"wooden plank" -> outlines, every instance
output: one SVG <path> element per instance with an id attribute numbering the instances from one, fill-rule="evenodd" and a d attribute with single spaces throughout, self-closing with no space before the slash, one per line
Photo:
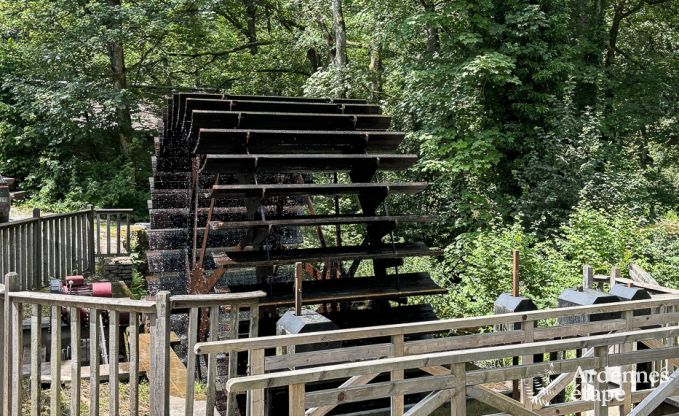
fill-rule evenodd
<path id="1" fill-rule="evenodd" d="M 41 346 L 42 342 L 41 330 L 42 305 L 34 305 L 31 305 L 31 360 L 30 383 L 30 400 L 31 416 L 40 416 L 40 400 L 42 387 L 41 384 L 41 358 L 42 350 Z"/>
<path id="2" fill-rule="evenodd" d="M 521 400 L 525 409 L 532 410 L 533 388 L 533 378 L 524 378 L 521 383 Z M 525 321 L 521 324 L 524 335 L 523 343 L 530 343 L 534 341 L 534 333 L 535 323 L 532 321 Z M 528 355 L 522 355 L 521 360 L 522 364 L 533 364 L 533 354 Z"/>
<path id="3" fill-rule="evenodd" d="M 628 268 L 629 274 L 631 279 L 635 281 L 652 285 L 657 286 L 661 286 L 653 276 L 642 268 L 636 264 L 630 263 Z"/>
<path id="4" fill-rule="evenodd" d="M 99 312 L 95 309 L 89 309 L 89 323 L 90 375 L 90 379 L 89 416 L 99 416 L 99 370 L 100 356 L 99 337 L 100 335 L 98 322 L 99 318 Z"/>
<path id="5" fill-rule="evenodd" d="M 369 259 L 387 259 L 404 257 L 435 256 L 442 254 L 440 250 L 429 249 L 424 243 L 397 243 L 392 246 L 386 246 L 374 249 L 368 249 L 364 246 L 351 246 L 316 248 L 307 248 L 283 250 L 276 250 L 268 252 L 245 251 L 235 252 L 215 253 L 213 257 L 216 265 L 220 267 L 243 266 L 266 266 L 292 264 L 299 261 L 313 262 L 318 261 Z"/>
<path id="6" fill-rule="evenodd" d="M 199 308 L 190 308 L 188 319 L 187 346 L 187 367 L 186 388 L 185 415 L 193 415 L 194 390 L 196 371 L 196 356 L 194 351 L 194 347 L 197 340 L 198 332 Z"/>
<path id="7" fill-rule="evenodd" d="M 229 314 L 229 335 L 230 339 L 239 339 L 239 314 L 240 310 L 239 305 L 232 305 Z M 237 377 L 237 368 L 238 370 L 237 361 L 237 353 L 228 353 L 228 378 L 231 379 Z M 213 322 L 212 317 L 213 315 L 218 316 L 219 312 L 219 308 L 214 306 L 210 313 L 211 333 L 216 335 L 210 339 L 216 339 L 217 324 L 215 320 L 214 333 L 212 327 Z M 209 365 L 216 359 L 210 356 L 208 359 L 208 377 L 211 376 Z M 226 409 L 229 414 L 235 414 L 236 407 Z M 231 406 L 236 406 L 236 401 L 231 401 L 227 404 Z M 214 387 L 209 387 L 213 390 L 208 391 L 214 391 Z M 208 378 L 208 384 L 211 379 Z M 210 400 L 208 403 L 211 404 Z"/>
<path id="8" fill-rule="evenodd" d="M 359 386 L 363 386 L 369 383 L 376 377 L 379 375 L 377 374 L 369 374 L 367 375 L 363 375 L 351 377 L 351 378 L 340 385 L 337 389 L 345 389 Z M 337 406 L 337 402 L 333 404 L 325 405 L 321 405 L 315 406 L 306 411 L 306 416 L 325 416 Z M 251 414 L 259 414 L 257 413 L 248 413 Z M 337 391 L 333 392 L 337 395 Z M 311 396 L 313 401 L 313 396 Z"/>
<path id="9" fill-rule="evenodd" d="M 467 387 L 467 395 L 472 398 L 484 403 L 502 412 L 515 416 L 538 416 L 538 414 L 531 410 L 523 408 L 520 403 L 504 395 L 494 391 L 482 385 Z"/>
<path id="10" fill-rule="evenodd" d="M 71 398 L 70 409 L 71 415 L 77 415 L 80 413 L 81 377 L 81 350 L 80 345 L 81 339 L 81 328 L 80 309 L 76 308 L 70 308 L 70 320 L 71 352 Z"/>
<path id="11" fill-rule="evenodd" d="M 414 394 L 433 391 L 450 389 L 455 386 L 456 380 L 454 376 L 450 375 L 450 371 L 446 370 L 448 375 L 430 377 L 405 379 L 405 380 L 383 382 L 368 384 L 378 374 L 354 376 L 337 388 L 305 393 L 305 404 L 311 408 L 309 410 L 342 404 L 384 398 L 395 394 L 399 395 Z"/>
<path id="12" fill-rule="evenodd" d="M 61 394 L 61 307 L 57 306 L 51 306 L 51 350 L 50 354 L 51 368 L 51 375 L 52 379 L 50 385 L 50 413 L 53 415 L 57 415 L 61 414 L 61 402 L 60 398 Z"/>
<path id="13" fill-rule="evenodd" d="M 397 275 L 388 275 L 383 277 L 369 276 L 354 279 L 312 280 L 304 282 L 302 304 L 315 304 L 331 302 L 387 298 L 385 299 L 432 294 L 440 294 L 447 291 L 433 281 L 428 273 L 401 273 Z M 260 306 L 280 306 L 295 305 L 295 291 L 293 282 L 280 282 L 269 285 L 265 284 L 233 285 L 228 287 L 232 294 L 237 294 L 242 291 L 259 290 L 268 291 L 268 295 L 260 300 Z"/>
<path id="14" fill-rule="evenodd" d="M 409 409 L 405 416 L 426 416 L 431 414 L 452 398 L 455 396 L 455 391 L 451 389 L 441 390 L 433 392 Z M 467 413 L 455 413 L 459 410 L 454 408 L 452 414 L 461 416 Z"/>
<path id="15" fill-rule="evenodd" d="M 295 314 L 300 317 L 302 313 L 302 301 L 303 279 L 303 262 L 297 262 L 294 266 L 295 273 L 294 274 L 294 302 Z"/>
<path id="16" fill-rule="evenodd" d="M 533 404 L 535 410 L 538 410 L 549 405 L 550 401 L 570 384 L 576 377 L 575 371 L 570 373 L 563 373 L 558 376 L 545 387 L 534 397 Z M 582 354 L 582 358 L 586 358 L 593 357 L 594 353 L 594 349 L 589 349 L 584 353 Z"/>
<path id="17" fill-rule="evenodd" d="M 171 310 L 170 293 L 166 291 L 157 292 L 156 299 L 156 320 L 155 339 L 152 339 L 152 350 L 155 350 L 155 360 L 150 363 L 156 368 L 152 372 L 155 376 L 156 380 L 154 384 L 155 392 L 157 401 L 153 403 L 151 412 L 152 416 L 163 416 L 169 414 L 170 368 L 171 364 L 170 359 L 170 318 Z"/>
<path id="18" fill-rule="evenodd" d="M 451 416 L 466 416 L 466 384 L 467 386 L 465 362 L 460 362 L 451 364 L 451 375 L 455 378 L 456 387 L 452 392 L 453 394 L 451 398 Z"/>
<path id="19" fill-rule="evenodd" d="M 202 307 L 238 304 L 251 303 L 267 296 L 265 291 L 258 290 L 256 291 L 237 293 L 224 293 L 216 294 L 194 295 L 177 295 L 171 297 L 172 310 L 183 309 Z"/>
<path id="20" fill-rule="evenodd" d="M 207 359 L 207 385 L 206 416 L 210 416 L 213 414 L 215 405 L 216 383 L 216 355 L 210 355 Z M 212 342 L 218 339 L 217 335 L 219 319 L 219 306 L 212 306 L 210 309 L 209 334 L 209 338 Z M 235 373 L 230 372 L 233 370 L 231 363 L 229 366 L 229 379 L 231 379 Z M 230 353 L 229 362 L 233 361 L 233 362 L 237 363 L 236 359 L 232 358 Z M 231 403 L 235 406 L 235 402 Z M 232 332 L 234 329 L 232 326 Z M 237 329 L 235 331 L 237 335 Z M 233 315 L 233 310 L 231 312 Z"/>
<path id="21" fill-rule="evenodd" d="M 118 364 L 119 360 L 120 330 L 119 324 L 120 320 L 119 312 L 110 310 L 109 315 L 109 394 L 110 416 L 118 416 L 120 411 L 119 394 L 120 387 L 119 384 L 119 369 Z"/>
<path id="22" fill-rule="evenodd" d="M 329 364 L 372 359 L 385 358 L 392 354 L 392 347 L 391 343 L 383 343 L 381 344 L 374 344 L 352 347 L 348 347 L 291 354 L 285 354 L 266 357 L 265 362 L 266 371 L 272 371 L 290 369 L 295 367 L 325 365 Z"/>
<path id="23" fill-rule="evenodd" d="M 391 193 L 404 193 L 409 194 L 423 191 L 427 187 L 427 183 L 423 182 L 403 183 L 394 183 L 382 182 L 382 183 L 320 184 L 311 183 L 295 184 L 223 185 L 214 185 L 212 188 L 212 196 L 216 198 L 242 198 L 255 197 L 261 199 L 276 197 L 293 196 L 307 196 L 322 195 L 331 196 L 352 195 L 364 193 L 380 192 L 388 194 Z"/>
<path id="24" fill-rule="evenodd" d="M 391 397 L 391 416 L 402 416 L 405 409 L 404 395 L 395 395 Z M 404 355 L 404 335 L 393 335 L 391 339 L 392 347 L 392 357 L 400 357 Z M 404 371 L 401 369 L 391 371 L 390 375 L 392 381 L 404 380 Z"/>
<path id="25" fill-rule="evenodd" d="M 258 389 L 249 392 L 248 397 L 249 415 L 255 415 L 264 414 L 266 406 L 265 401 L 265 393 L 263 389 Z M 250 375 L 263 374 L 265 371 L 265 350 L 252 350 L 247 353 L 249 354 L 248 361 L 250 364 Z M 259 332 L 259 320 L 260 316 L 259 311 L 259 305 L 255 303 L 250 305 L 249 320 L 250 320 L 249 337 L 253 338 L 258 336 Z"/>
<path id="26" fill-rule="evenodd" d="M 654 389 L 652 393 L 643 400 L 630 412 L 629 416 L 649 416 L 664 400 L 673 395 L 674 395 L 679 387 L 679 370 L 675 370 L 668 378 L 668 379 L 662 382 L 661 385 Z"/>
<path id="27" fill-rule="evenodd" d="M 19 302 L 25 303 L 40 304 L 46 306 L 74 307 L 87 309 L 96 307 L 102 309 L 119 312 L 128 312 L 151 313 L 155 312 L 155 303 L 150 301 L 121 298 L 96 298 L 81 296 L 77 296 L 37 292 L 27 292 L 21 291 L 12 296 Z"/>
<path id="28" fill-rule="evenodd" d="M 214 230 L 259 228 L 266 227 L 316 226 L 323 225 L 375 224 L 391 224 L 392 227 L 396 227 L 399 223 L 416 222 L 426 222 L 434 220 L 432 216 L 416 215 L 367 216 L 360 214 L 345 214 L 341 215 L 327 215 L 301 216 L 278 218 L 268 218 L 265 220 L 221 221 L 210 221 L 210 228 Z"/>
<path id="29" fill-rule="evenodd" d="M 129 313 L 129 329 L 128 333 L 129 339 L 129 397 L 130 415 L 137 415 L 139 411 L 139 314 L 135 313 Z M 188 415 L 192 415 L 192 413 L 187 413 Z"/>
<path id="30" fill-rule="evenodd" d="M 12 356 L 12 373 L 11 371 L 12 384 L 11 395 L 13 396 L 12 401 L 12 416 L 22 416 L 23 387 L 22 382 L 23 344 L 23 304 L 16 302 L 10 297 L 12 305 L 12 311 L 11 315 L 12 323 L 12 337 L 10 345 L 13 351 Z"/>
<path id="31" fill-rule="evenodd" d="M 289 416 L 305 416 L 305 384 L 294 384 L 289 386 Z"/>

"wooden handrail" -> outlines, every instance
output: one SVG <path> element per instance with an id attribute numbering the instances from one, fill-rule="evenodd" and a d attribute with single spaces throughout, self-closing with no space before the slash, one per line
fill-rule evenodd
<path id="1" fill-rule="evenodd" d="M 234 378 L 225 383 L 228 393 L 236 393 L 257 389 L 261 389 L 352 377 L 367 374 L 372 374 L 417 368 L 423 368 L 486 360 L 492 360 L 521 355 L 543 354 L 548 352 L 600 347 L 652 339 L 659 339 L 679 336 L 679 326 L 669 327 L 592 336 L 562 340 L 537 342 L 515 345 L 509 345 L 488 347 L 457 351 L 453 351 L 365 361 L 294 370 Z M 592 360 L 595 367 L 600 364 L 595 356 Z M 677 347 L 673 347 L 671 353 L 676 354 Z"/>
<path id="2" fill-rule="evenodd" d="M 252 291 L 250 292 L 214 294 L 192 295 L 180 295 L 172 296 L 171 300 L 172 310 L 195 308 L 193 307 L 202 307 L 217 306 L 226 304 L 230 305 L 239 304 L 244 304 L 257 302 L 262 298 L 268 295 L 262 291 Z"/>
<path id="3" fill-rule="evenodd" d="M 85 308 L 122 312 L 156 313 L 156 302 L 141 300 L 135 300 L 123 298 L 109 298 L 78 296 L 48 293 L 21 291 L 23 292 L 11 292 L 11 298 L 13 302 L 32 304 L 37 304 L 45 306 L 55 306 Z"/>
<path id="4" fill-rule="evenodd" d="M 542 310 L 465 318 L 457 318 L 435 321 L 410 323 L 314 332 L 307 333 L 261 337 L 252 339 L 232 340 L 198 343 L 195 347 L 196 354 L 226 353 L 232 351 L 241 351 L 297 345 L 341 341 L 430 332 L 440 332 L 471 328 L 485 327 L 502 324 L 509 324 L 527 321 L 536 321 L 576 315 L 586 315 L 604 313 L 611 313 L 642 309 L 647 309 L 663 306 L 679 306 L 679 297 L 622 302 L 600 305 L 546 309 Z"/>

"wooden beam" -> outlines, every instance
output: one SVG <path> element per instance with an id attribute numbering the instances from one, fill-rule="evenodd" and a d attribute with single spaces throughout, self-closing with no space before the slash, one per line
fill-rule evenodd
<path id="1" fill-rule="evenodd" d="M 500 411 L 515 416 L 538 416 L 538 414 L 530 410 L 526 409 L 518 402 L 504 395 L 494 391 L 482 385 L 480 385 L 467 387 L 467 395 Z"/>
<path id="2" fill-rule="evenodd" d="M 668 379 L 663 382 L 656 388 L 630 412 L 629 416 L 648 416 L 667 398 L 675 394 L 675 393 L 679 387 L 679 370 L 675 370 L 669 377 Z"/>
<path id="3" fill-rule="evenodd" d="M 408 410 L 403 416 L 427 416 L 434 412 L 453 397 L 453 389 L 449 389 L 432 392 L 423 399 Z"/>
<path id="4" fill-rule="evenodd" d="M 366 385 L 375 378 L 379 374 L 369 374 L 367 375 L 355 376 L 340 385 L 338 388 L 343 388 Z M 323 416 L 327 414 L 334 409 L 338 405 L 334 404 L 333 405 L 321 406 L 308 409 L 305 413 L 306 416 Z"/>

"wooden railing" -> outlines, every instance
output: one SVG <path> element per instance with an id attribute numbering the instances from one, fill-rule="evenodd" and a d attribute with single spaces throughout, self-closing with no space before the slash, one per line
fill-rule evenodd
<path id="1" fill-rule="evenodd" d="M 71 364 L 70 369 L 70 414 L 80 414 L 82 362 L 88 360 L 83 355 L 83 350 L 89 351 L 89 415 L 98 415 L 100 410 L 100 388 L 102 372 L 107 372 L 109 414 L 118 415 L 123 404 L 129 407 L 128 414 L 140 415 L 140 404 L 149 409 L 151 415 L 170 415 L 169 401 L 170 383 L 170 313 L 189 311 L 189 346 L 194 346 L 198 333 L 198 319 L 201 307 L 209 309 L 209 339 L 217 340 L 219 311 L 221 307 L 229 308 L 233 328 L 238 326 L 238 311 L 241 307 L 250 309 L 250 331 L 257 331 L 257 304 L 264 292 L 252 292 L 237 294 L 170 296 L 169 292 L 159 292 L 153 301 L 89 297 L 24 291 L 20 290 L 20 277 L 10 272 L 0 286 L 0 356 L 3 360 L 0 370 L 0 395 L 3 399 L 0 408 L 0 416 L 18 416 L 22 414 L 22 406 L 28 406 L 32 415 L 44 414 L 41 404 L 42 389 L 41 324 L 43 315 L 50 316 L 50 344 L 46 349 L 49 354 L 50 372 L 49 415 L 61 415 L 65 408 L 61 400 L 62 384 L 62 322 L 70 331 Z M 140 370 L 140 325 L 144 321 L 149 331 L 149 367 L 145 376 L 149 381 L 149 396 L 146 402 L 141 403 L 139 384 Z M 187 415 L 193 415 L 196 356 L 190 353 L 186 378 L 186 391 Z M 22 383 L 25 375 L 24 364 L 23 320 L 26 313 L 30 318 L 30 364 L 28 389 Z M 208 409 L 214 409 L 216 360 L 212 358 L 208 364 Z M 129 318 L 126 342 L 128 361 L 119 363 L 121 339 L 121 316 Z M 128 399 L 122 401 L 120 395 L 121 368 L 129 374 Z M 88 317 L 89 337 L 80 335 L 83 324 L 81 314 Z M 108 336 L 103 336 L 104 327 L 101 316 L 108 317 Z M 102 344 L 108 350 L 107 359 L 100 356 Z M 83 338 L 90 338 L 86 346 L 81 345 Z"/>
<path id="2" fill-rule="evenodd" d="M 521 366 L 502 365 L 495 369 L 482 370 L 466 380 L 469 385 L 522 378 L 520 403 L 504 402 L 500 411 L 525 415 L 516 406 L 531 412 L 541 409 L 541 413 L 549 414 L 567 405 L 549 405 L 550 401 L 577 377 L 572 372 L 579 364 L 584 368 L 598 368 L 601 358 L 591 358 L 597 351 L 587 350 L 575 361 L 563 357 L 564 351 L 594 347 L 622 345 L 620 358 L 615 358 L 615 366 L 679 357 L 679 350 L 674 346 L 679 329 L 634 332 L 641 327 L 676 325 L 679 321 L 679 313 L 674 311 L 679 304 L 679 296 L 591 306 L 584 306 L 488 316 L 268 337 L 200 343 L 195 346 L 196 353 L 209 355 L 246 351 L 264 365 L 250 366 L 246 377 L 232 377 L 226 386 L 229 401 L 234 403 L 236 394 L 247 392 L 250 415 L 262 415 L 267 405 L 263 402 L 265 388 L 290 386 L 291 415 L 325 415 L 338 404 L 391 396 L 391 415 L 401 415 L 405 412 L 404 395 L 417 392 L 437 391 L 444 385 L 447 390 L 459 385 L 464 363 L 482 360 L 495 360 L 515 356 L 522 356 Z M 554 379 L 534 397 L 531 378 L 549 368 L 555 373 Z M 310 381 L 341 379 L 329 390 L 304 394 L 304 384 Z M 642 339 L 653 348 L 650 352 L 637 352 L 633 361 L 626 358 L 631 349 L 631 342 Z M 543 364 L 533 363 L 533 355 L 559 351 L 562 356 Z M 456 393 L 437 394 L 437 399 L 413 408 L 418 409 L 447 401 Z M 404 379 L 405 370 L 418 369 L 432 376 L 427 378 Z M 383 372 L 391 373 L 391 382 L 368 384 Z M 324 343 L 348 343 L 356 346 L 341 348 L 321 349 Z M 287 350 L 287 354 L 264 357 L 266 349 Z M 313 347 L 316 343 L 319 350 L 295 353 L 296 346 Z M 562 413 L 578 412 L 572 409 L 595 405 L 578 403 Z M 631 395 L 631 384 L 625 381 L 620 388 Z M 610 334 L 617 332 L 625 334 L 580 338 L 589 334 Z M 500 326 L 511 329 L 491 333 L 492 328 Z M 450 377 L 448 364 L 457 369 L 454 377 Z M 465 355 L 461 350 L 482 352 L 478 355 Z M 571 323 L 557 324 L 560 318 L 570 318 Z M 627 410 L 631 409 L 631 402 L 625 404 Z M 466 391 L 479 394 L 479 389 Z M 411 414 L 427 414 L 411 410 Z M 493 396 L 495 405 L 500 398 Z"/>
<path id="3" fill-rule="evenodd" d="M 0 224 L 0 277 L 12 271 L 18 273 L 21 279 L 21 290 L 33 290 L 47 286 L 50 277 L 59 278 L 72 273 L 95 273 L 95 258 L 108 256 L 128 254 L 130 245 L 130 225 L 132 210 L 128 209 L 114 210 L 98 210 L 91 207 L 85 210 L 62 214 L 53 214 L 41 216 L 39 209 L 35 209 L 32 218 Z"/>

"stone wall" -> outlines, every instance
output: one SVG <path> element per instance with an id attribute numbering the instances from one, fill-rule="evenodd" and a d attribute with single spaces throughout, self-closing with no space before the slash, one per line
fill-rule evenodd
<path id="1" fill-rule="evenodd" d="M 123 281 L 127 283 L 131 282 L 133 274 L 133 265 L 130 257 L 115 257 L 107 260 L 103 267 L 103 279 L 110 281 Z"/>

